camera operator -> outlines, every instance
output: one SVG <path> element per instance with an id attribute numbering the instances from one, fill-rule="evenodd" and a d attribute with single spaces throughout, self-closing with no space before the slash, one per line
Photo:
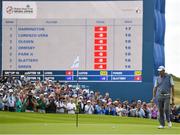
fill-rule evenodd
<path id="1" fill-rule="evenodd" d="M 27 97 L 24 102 L 25 110 L 27 112 L 34 112 L 37 104 L 37 102 L 34 96 L 33 97 L 33 93 L 30 91 L 29 90 Z"/>

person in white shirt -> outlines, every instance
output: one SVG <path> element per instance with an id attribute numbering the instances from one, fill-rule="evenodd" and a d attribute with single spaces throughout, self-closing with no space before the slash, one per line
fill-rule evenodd
<path id="1" fill-rule="evenodd" d="M 7 97 L 7 101 L 9 109 L 10 112 L 14 112 L 15 110 L 15 106 L 16 100 L 13 94 L 13 90 L 11 88 L 9 91 L 9 96 Z"/>
<path id="2" fill-rule="evenodd" d="M 68 114 L 75 114 L 76 109 L 76 105 L 73 100 L 74 99 L 70 99 L 70 100 L 67 104 L 67 108 Z"/>
<path id="3" fill-rule="evenodd" d="M 93 114 L 94 113 L 94 109 L 93 105 L 92 105 L 90 100 L 88 100 L 86 105 L 85 106 L 85 113 L 88 114 Z"/>
<path id="4" fill-rule="evenodd" d="M 66 108 L 67 108 L 65 99 L 61 97 L 60 98 L 56 103 L 57 108 L 56 111 L 58 113 L 65 113 Z"/>

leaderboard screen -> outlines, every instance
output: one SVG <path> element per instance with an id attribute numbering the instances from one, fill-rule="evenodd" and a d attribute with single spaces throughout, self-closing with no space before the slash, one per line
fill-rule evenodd
<path id="1" fill-rule="evenodd" d="M 39 79 L 43 80 L 47 79 L 74 82 L 78 81 L 81 82 L 142 82 L 142 50 L 143 11 L 143 1 L 139 0 L 135 1 L 126 1 L 3 1 L 2 6 L 3 13 L 2 18 L 2 71 L 5 76 L 11 75 L 14 76 L 26 75 L 33 80 Z"/>

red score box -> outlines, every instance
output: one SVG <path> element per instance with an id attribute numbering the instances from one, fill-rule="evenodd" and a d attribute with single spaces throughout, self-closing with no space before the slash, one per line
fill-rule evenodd
<path id="1" fill-rule="evenodd" d="M 105 64 L 94 64 L 94 69 L 100 69 L 105 70 L 107 67 L 107 65 Z"/>
<path id="2" fill-rule="evenodd" d="M 135 76 L 134 79 L 136 81 L 141 81 L 142 79 L 142 77 L 140 76 Z"/>
<path id="3" fill-rule="evenodd" d="M 97 50 L 95 51 L 99 50 L 103 50 L 103 51 L 107 50 L 107 46 L 94 46 L 94 50 Z"/>
<path id="4" fill-rule="evenodd" d="M 67 70 L 65 74 L 68 75 L 73 75 L 73 71 L 69 70 L 68 71 Z"/>
<path id="5" fill-rule="evenodd" d="M 96 38 L 107 38 L 107 33 L 95 33 L 94 36 Z"/>
<path id="6" fill-rule="evenodd" d="M 94 58 L 94 63 L 107 63 L 107 58 Z"/>
<path id="7" fill-rule="evenodd" d="M 95 39 L 94 42 L 96 44 L 107 44 L 107 39 Z"/>
<path id="8" fill-rule="evenodd" d="M 95 26 L 94 29 L 95 32 L 106 32 L 107 30 L 107 26 Z"/>
<path id="9" fill-rule="evenodd" d="M 107 52 L 94 52 L 94 56 L 102 57 L 106 57 L 107 56 Z"/>

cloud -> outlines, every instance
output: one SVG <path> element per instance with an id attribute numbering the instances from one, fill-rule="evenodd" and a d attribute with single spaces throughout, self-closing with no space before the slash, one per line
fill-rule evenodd
<path id="1" fill-rule="evenodd" d="M 167 72 L 171 73 L 179 77 L 180 77 L 180 70 L 176 70 L 180 68 L 180 19 L 179 15 L 180 11 L 180 0 L 166 0 L 166 26 L 165 43 L 165 58 L 166 68 Z"/>

